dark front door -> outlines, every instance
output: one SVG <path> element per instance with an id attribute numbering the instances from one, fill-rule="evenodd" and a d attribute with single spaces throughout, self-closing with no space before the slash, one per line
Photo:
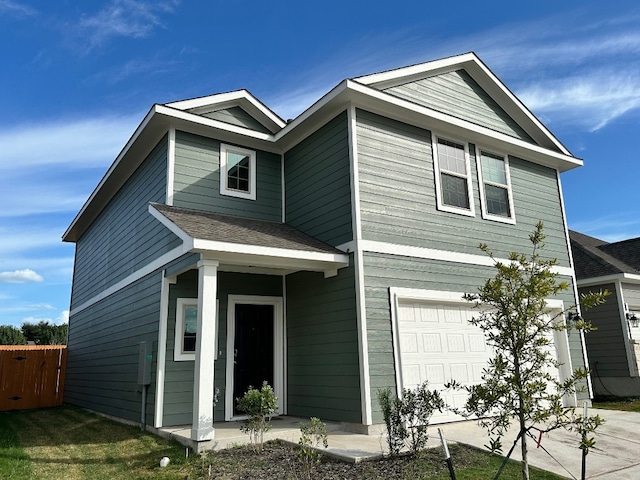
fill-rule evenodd
<path id="1" fill-rule="evenodd" d="M 250 386 L 259 389 L 265 380 L 274 388 L 274 305 L 236 304 L 235 308 L 234 383 L 233 395 L 234 415 L 242 415 L 236 409 L 236 399 L 243 396 Z"/>

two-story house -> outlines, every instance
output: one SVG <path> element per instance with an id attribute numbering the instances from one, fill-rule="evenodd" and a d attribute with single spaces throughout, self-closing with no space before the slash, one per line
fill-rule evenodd
<path id="1" fill-rule="evenodd" d="M 427 380 L 434 389 L 453 378 L 464 384 L 478 381 L 489 354 L 482 334 L 467 323 L 474 310 L 461 298 L 495 273 L 491 260 L 478 249 L 479 242 L 487 242 L 499 259 L 513 251 L 530 252 L 529 235 L 541 219 L 547 236 L 545 255 L 559 258 L 558 272 L 573 288 L 548 303 L 557 311 L 577 303 L 559 173 L 582 165 L 473 53 L 462 55 L 343 81 L 294 119 L 287 123 L 245 90 L 153 106 L 64 234 L 64 241 L 76 243 L 69 333 L 65 401 L 117 417 L 161 427 L 190 424 L 194 442 L 214 437 L 214 423 L 239 418 L 234 399 L 266 380 L 276 389 L 280 414 L 336 421 L 364 434 L 383 421 L 376 395 L 381 387 L 408 388 Z M 555 336 L 561 377 L 587 363 L 582 336 L 574 332 Z M 459 405 L 465 398 L 445 391 L 449 404 Z M 589 390 L 566 400 L 570 404 L 589 397 Z M 453 413 L 442 413 L 433 422 L 453 421 Z"/>

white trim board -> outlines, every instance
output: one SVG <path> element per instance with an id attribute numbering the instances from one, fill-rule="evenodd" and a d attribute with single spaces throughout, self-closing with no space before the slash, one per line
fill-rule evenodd
<path id="1" fill-rule="evenodd" d="M 494 266 L 494 260 L 485 255 L 470 254 L 422 247 L 409 246 L 369 240 L 362 240 L 358 243 L 364 252 L 376 253 L 409 257 L 458 263 L 480 266 Z M 555 266 L 551 270 L 560 275 L 573 277 L 573 269 L 569 267 Z M 338 246 L 337 248 L 347 252 L 356 251 L 356 246 L 355 242 L 351 241 Z M 509 263 L 509 260 L 504 258 L 496 258 L 495 260 L 505 263 Z"/>
<path id="2" fill-rule="evenodd" d="M 159 269 L 168 263 L 178 258 L 188 251 L 184 250 L 184 246 L 180 246 L 175 248 L 154 260 L 118 282 L 70 311 L 70 316 L 74 315 L 90 307 L 96 303 L 102 300 L 142 278 L 150 274 Z"/>
<path id="3" fill-rule="evenodd" d="M 163 271 L 163 276 L 161 289 L 160 312 L 158 335 L 157 368 L 156 377 L 156 390 L 154 428 L 161 428 L 163 424 L 164 398 L 165 384 L 165 373 L 167 330 L 168 318 L 168 304 L 170 285 L 176 283 L 176 277 L 164 277 L 165 271 Z"/>
<path id="4" fill-rule="evenodd" d="M 370 372 L 368 349 L 368 338 L 364 270 L 362 244 L 362 236 L 359 181 L 359 168 L 357 138 L 357 120 L 355 107 L 351 106 L 347 112 L 348 118 L 348 131 L 351 178 L 352 227 L 355 240 L 354 250 L 354 261 L 356 296 L 356 308 L 358 339 L 359 371 L 361 387 L 361 411 L 364 425 L 373 425 Z"/>

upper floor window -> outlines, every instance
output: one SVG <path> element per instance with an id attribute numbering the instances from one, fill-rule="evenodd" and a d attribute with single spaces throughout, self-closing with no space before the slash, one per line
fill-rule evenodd
<path id="1" fill-rule="evenodd" d="M 472 192 L 469 157 L 467 144 L 440 138 L 434 136 L 435 140 L 433 144 L 434 160 L 436 175 L 437 207 L 441 210 L 472 216 L 476 215 L 472 199 Z"/>
<path id="2" fill-rule="evenodd" d="M 221 144 L 220 151 L 220 194 L 225 195 L 254 200 L 256 199 L 256 152 L 231 145 Z"/>
<path id="3" fill-rule="evenodd" d="M 478 147 L 477 152 L 477 161 L 478 167 L 482 209 L 483 217 L 489 219 L 510 223 L 515 223 L 509 171 L 508 157 L 486 151 Z"/>

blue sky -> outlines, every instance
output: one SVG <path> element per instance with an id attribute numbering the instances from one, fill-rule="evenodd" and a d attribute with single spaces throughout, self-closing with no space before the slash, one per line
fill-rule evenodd
<path id="1" fill-rule="evenodd" d="M 0 0 L 0 201 L 4 208 L 0 209 L 0 325 L 44 320 L 59 323 L 67 320 L 73 264 L 73 245 L 60 242 L 64 231 L 152 104 L 246 88 L 286 120 L 297 115 L 342 79 L 474 51 L 577 157 L 584 159 L 585 166 L 562 175 L 569 228 L 610 241 L 640 236 L 638 172 L 640 160 L 640 6 L 637 1 L 562 1 L 510 2 L 344 1 L 149 1 L 115 0 L 89 2 Z"/>

